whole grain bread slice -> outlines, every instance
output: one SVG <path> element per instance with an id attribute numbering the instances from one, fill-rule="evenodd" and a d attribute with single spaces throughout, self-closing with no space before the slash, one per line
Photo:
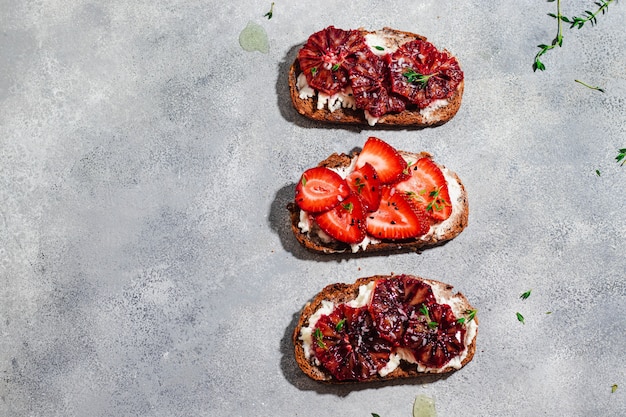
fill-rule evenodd
<path id="1" fill-rule="evenodd" d="M 369 125 L 362 109 L 340 108 L 331 112 L 327 107 L 318 109 L 317 96 L 310 98 L 301 98 L 297 83 L 298 76 L 301 72 L 297 57 L 290 68 L 288 80 L 293 107 L 302 115 L 310 119 L 324 122 L 355 125 Z M 458 86 L 453 95 L 447 99 L 448 104 L 428 111 L 421 111 L 415 106 L 410 106 L 404 111 L 400 113 L 390 113 L 382 116 L 376 122 L 376 126 L 419 127 L 417 128 L 437 126 L 445 123 L 454 117 L 460 108 L 464 89 L 464 79 Z M 386 40 L 390 46 L 399 46 L 406 42 L 418 39 L 426 41 L 426 37 L 413 33 L 386 27 L 380 30 L 370 31 L 360 28 L 364 36 L 368 34 L 375 34 Z"/>
<path id="2" fill-rule="evenodd" d="M 395 252 L 417 252 L 427 248 L 441 245 L 458 236 L 468 225 L 469 207 L 466 189 L 458 175 L 444 166 L 434 161 L 432 155 L 426 152 L 414 153 L 403 151 L 398 151 L 403 156 L 416 158 L 427 157 L 437 164 L 440 169 L 445 170 L 447 179 L 454 182 L 459 191 L 457 198 L 450 202 L 452 206 L 452 213 L 449 219 L 436 227 L 433 232 L 419 238 L 397 241 L 381 241 L 369 243 L 365 248 L 359 247 L 356 253 Z M 313 232 L 302 232 L 299 226 L 301 219 L 301 211 L 294 201 L 286 205 L 290 215 L 291 229 L 298 242 L 307 249 L 313 252 L 326 254 L 355 252 L 352 246 L 335 240 L 325 241 Z M 352 160 L 358 156 L 357 152 L 350 155 L 334 153 L 317 165 L 331 168 L 344 168 L 350 166 Z"/>
<path id="3" fill-rule="evenodd" d="M 318 381 L 330 383 L 341 383 L 322 367 L 317 365 L 312 357 L 307 359 L 301 337 L 301 332 L 304 327 L 309 325 L 309 319 L 322 305 L 322 301 L 332 301 L 335 305 L 349 302 L 357 298 L 361 286 L 380 279 L 388 279 L 394 275 L 376 275 L 357 279 L 353 284 L 337 283 L 328 285 L 303 307 L 292 337 L 295 359 L 302 371 L 311 378 Z M 409 277 L 420 280 L 430 285 L 437 294 L 444 295 L 447 299 L 455 301 L 453 309 L 458 318 L 461 312 L 476 310 L 462 293 L 453 291 L 453 286 L 439 281 L 409 275 Z M 400 365 L 390 373 L 384 376 L 377 374 L 371 377 L 367 382 L 416 377 L 435 374 L 445 374 L 461 369 L 449 366 L 436 370 L 430 370 L 426 372 L 419 372 L 416 366 L 402 360 Z M 476 350 L 477 326 L 476 331 L 467 347 L 467 353 L 461 363 L 461 368 L 473 359 Z M 473 320 L 478 326 L 478 317 L 474 316 Z"/>

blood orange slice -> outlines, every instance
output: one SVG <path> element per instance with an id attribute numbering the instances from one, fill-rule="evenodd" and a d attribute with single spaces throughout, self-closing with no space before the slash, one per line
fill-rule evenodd
<path id="1" fill-rule="evenodd" d="M 369 308 L 377 330 L 382 337 L 397 346 L 403 340 L 404 334 L 410 318 L 417 309 L 424 304 L 429 305 L 436 302 L 432 289 L 428 284 L 404 275 L 400 275 L 391 278 L 377 281 Z"/>
<path id="2" fill-rule="evenodd" d="M 397 112 L 401 112 L 406 109 L 406 105 L 403 99 L 391 93 L 391 84 L 387 67 L 384 60 L 370 50 L 366 49 L 357 53 L 355 63 L 349 70 L 349 74 L 350 82 L 357 107 L 366 111 L 375 117 L 380 117 L 388 113 Z"/>
<path id="3" fill-rule="evenodd" d="M 366 307 L 353 308 L 345 304 L 341 304 L 335 308 L 331 314 L 322 316 L 317 322 L 313 335 L 313 351 L 315 356 L 326 369 L 338 380 L 364 380 L 374 375 L 388 363 L 391 350 L 391 346 L 387 341 L 379 337 Z"/>
<path id="4" fill-rule="evenodd" d="M 332 95 L 340 91 L 348 85 L 348 69 L 351 64 L 349 60 L 350 56 L 356 52 L 368 48 L 360 31 L 354 30 L 347 31 L 330 26 L 311 35 L 298 54 L 298 59 L 301 71 L 305 74 L 308 84 L 312 87 L 326 94 Z"/>
<path id="5" fill-rule="evenodd" d="M 412 352 L 417 362 L 427 367 L 442 368 L 453 358 L 459 355 L 465 348 L 464 338 L 466 329 L 464 325 L 459 323 L 450 306 L 446 304 L 437 304 L 427 305 L 423 304 L 418 310 L 413 310 L 408 322 L 408 326 L 404 335 L 404 343 Z"/>
<path id="6" fill-rule="evenodd" d="M 396 93 L 406 98 L 420 108 L 426 107 L 435 100 L 448 98 L 453 95 L 464 76 L 457 59 L 446 51 L 439 51 L 429 42 L 422 40 L 414 40 L 403 45 L 391 55 L 389 65 L 391 80 L 391 90 Z"/>

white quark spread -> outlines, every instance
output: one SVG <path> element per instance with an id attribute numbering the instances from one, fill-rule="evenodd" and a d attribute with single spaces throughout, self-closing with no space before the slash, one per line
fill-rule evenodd
<path id="1" fill-rule="evenodd" d="M 428 241 L 432 240 L 439 241 L 450 228 L 454 226 L 457 221 L 457 216 L 460 215 L 460 209 L 457 203 L 461 197 L 462 191 L 459 183 L 453 178 L 448 169 L 444 167 L 440 167 L 444 176 L 445 177 L 452 206 L 452 211 L 449 218 L 440 223 L 432 225 L 427 233 L 419 238 L 424 241 Z M 307 211 L 300 210 L 300 219 L 298 227 L 302 233 L 306 233 L 310 237 L 317 237 L 325 243 L 333 242 L 333 238 L 326 234 L 318 227 L 313 227 L 313 223 L 311 217 Z M 371 244 L 376 244 L 382 242 L 366 234 L 366 237 L 359 243 L 350 245 L 352 253 L 356 253 L 360 250 L 364 250 Z M 329 168 L 337 173 L 344 179 L 354 170 L 357 158 L 355 156 L 347 167 Z M 402 155 L 407 163 L 414 163 L 418 158 L 404 153 Z"/>
<path id="2" fill-rule="evenodd" d="M 322 316 L 331 314 L 335 306 L 333 302 L 324 300 L 320 308 L 309 318 L 308 326 L 302 328 L 299 339 L 302 341 L 305 357 L 309 360 L 313 354 L 312 347 L 312 334 L 318 321 Z M 417 371 L 423 373 L 427 372 L 436 373 L 442 370 L 439 368 L 433 368 L 424 366 L 416 362 L 411 352 L 407 349 L 400 348 L 391 354 L 388 363 L 378 372 L 380 376 L 385 376 L 394 371 L 400 364 L 402 360 L 416 365 Z M 477 332 L 477 326 L 476 321 L 472 320 L 466 323 L 466 329 L 464 341 L 465 348 L 461 354 L 451 359 L 445 366 L 460 370 L 463 361 L 467 356 L 469 347 L 476 336 Z M 449 304 L 456 317 L 462 317 L 465 312 L 465 307 L 461 299 L 456 297 L 449 297 L 437 286 L 431 286 L 433 293 L 438 304 Z M 358 296 L 354 299 L 346 304 L 353 308 L 359 308 L 367 305 L 371 300 L 375 282 L 371 281 L 369 284 L 360 286 Z M 320 363 L 315 359 L 317 366 Z"/>

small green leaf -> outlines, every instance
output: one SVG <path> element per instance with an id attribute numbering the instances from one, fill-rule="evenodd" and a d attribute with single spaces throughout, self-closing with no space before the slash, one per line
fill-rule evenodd
<path id="1" fill-rule="evenodd" d="M 438 323 L 433 321 L 429 321 L 428 323 L 428 327 L 431 329 L 435 329 L 438 325 Z"/>
<path id="2" fill-rule="evenodd" d="M 352 213 L 354 207 L 352 202 L 349 203 L 341 205 L 344 209 L 350 213 Z"/>
<path id="3" fill-rule="evenodd" d="M 617 391 L 618 387 L 618 385 L 617 384 L 613 384 L 611 387 L 611 393 L 615 393 Z"/>
<path id="4" fill-rule="evenodd" d="M 301 183 L 303 187 L 306 186 L 307 180 L 306 176 L 304 175 L 302 175 L 301 182 Z"/>
<path id="5" fill-rule="evenodd" d="M 523 315 L 521 313 L 517 312 L 516 314 L 518 321 L 522 323 L 523 324 L 525 324 L 525 320 Z"/>
<path id="6" fill-rule="evenodd" d="M 272 18 L 273 14 L 274 2 L 272 2 L 271 5 L 270 10 L 263 16 L 268 18 L 268 20 Z"/>
<path id="7" fill-rule="evenodd" d="M 336 326 L 336 329 L 337 331 L 341 331 L 345 325 L 346 319 L 344 318 L 338 322 Z"/>
<path id="8" fill-rule="evenodd" d="M 313 67 L 312 69 L 311 67 L 311 72 L 313 76 L 317 73 L 317 67 Z"/>
<path id="9" fill-rule="evenodd" d="M 323 341 L 323 335 L 320 329 L 318 328 L 317 327 L 314 333 L 314 336 L 317 344 L 319 348 L 325 349 L 327 348 L 324 342 Z"/>
<path id="10" fill-rule="evenodd" d="M 598 177 L 602 176 L 601 175 L 601 174 L 600 170 L 596 169 L 595 172 Z"/>
<path id="11" fill-rule="evenodd" d="M 340 68 L 340 64 L 339 63 L 335 63 L 332 67 L 332 69 L 331 67 L 332 71 L 336 71 Z"/>
<path id="12" fill-rule="evenodd" d="M 378 50 L 383 51 L 385 48 L 381 46 L 374 46 L 374 48 Z"/>
<path id="13" fill-rule="evenodd" d="M 372 415 L 372 417 L 381 417 L 376 413 L 371 413 Z"/>
<path id="14" fill-rule="evenodd" d="M 529 290 L 525 292 L 520 295 L 520 297 L 523 301 L 524 300 L 528 299 L 530 295 L 532 290 Z"/>

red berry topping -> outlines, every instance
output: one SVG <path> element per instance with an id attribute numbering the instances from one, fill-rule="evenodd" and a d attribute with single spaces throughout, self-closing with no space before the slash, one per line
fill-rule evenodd
<path id="1" fill-rule="evenodd" d="M 397 151 L 396 149 L 379 138 L 373 137 L 369 137 L 357 159 L 356 166 L 358 169 L 367 163 L 372 165 L 376 171 L 382 184 L 390 184 L 404 178 L 406 174 L 407 163 Z"/>
<path id="2" fill-rule="evenodd" d="M 336 206 L 343 200 L 349 196 L 350 190 L 347 183 L 340 175 L 326 167 L 316 167 L 307 170 L 303 173 L 295 191 L 295 200 L 297 204 L 302 210 L 313 213 L 319 213 L 330 209 Z"/>
<path id="3" fill-rule="evenodd" d="M 430 158 L 421 158 L 408 168 L 411 177 L 395 185 L 396 189 L 404 193 L 417 205 L 421 208 L 434 220 L 438 222 L 445 220 L 451 215 L 452 209 L 447 183 L 441 170 Z"/>
<path id="4" fill-rule="evenodd" d="M 366 212 L 376 211 L 379 207 L 381 196 L 381 184 L 378 175 L 372 165 L 366 162 L 362 167 L 356 169 L 348 175 L 346 179 L 349 186 L 353 193 L 360 197 Z"/>
<path id="5" fill-rule="evenodd" d="M 365 213 L 360 199 L 356 195 L 352 194 L 332 209 L 320 214 L 315 217 L 315 221 L 322 230 L 336 240 L 350 244 L 359 243 L 365 238 Z"/>
<path id="6" fill-rule="evenodd" d="M 367 233 L 375 238 L 387 240 L 400 240 L 418 237 L 427 233 L 430 227 L 430 223 L 428 217 L 424 211 L 418 208 L 411 203 L 404 194 L 390 187 L 383 187 L 380 206 L 376 212 L 367 215 L 366 223 Z"/>

